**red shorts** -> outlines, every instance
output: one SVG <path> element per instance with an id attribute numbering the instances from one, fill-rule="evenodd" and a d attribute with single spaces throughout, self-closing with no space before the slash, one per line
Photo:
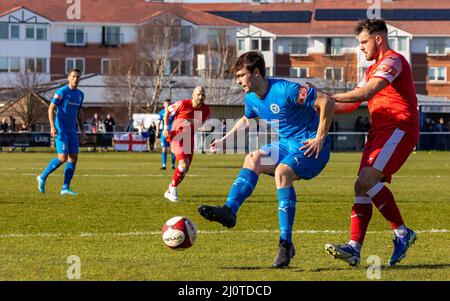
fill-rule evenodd
<path id="1" fill-rule="evenodd" d="M 192 162 L 194 150 L 194 135 L 192 135 L 190 131 L 171 131 L 169 139 L 170 143 L 171 151 L 174 154 L 177 161 L 184 160 L 189 160 L 189 162 Z"/>
<path id="2" fill-rule="evenodd" d="M 378 170 L 384 174 L 383 180 L 390 183 L 393 174 L 398 171 L 405 162 L 418 143 L 418 139 L 414 136 L 398 128 L 383 131 L 369 132 L 368 140 L 365 145 L 358 173 L 358 176 L 363 167 L 372 167 Z"/>

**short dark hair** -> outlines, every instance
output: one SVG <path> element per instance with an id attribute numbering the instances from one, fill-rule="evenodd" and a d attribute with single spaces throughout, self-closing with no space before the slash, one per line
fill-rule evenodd
<path id="1" fill-rule="evenodd" d="M 170 104 L 171 100 L 172 99 L 168 98 L 164 100 L 163 103 L 168 102 L 169 102 Z"/>
<path id="2" fill-rule="evenodd" d="M 81 70 L 77 68 L 72 68 L 68 73 L 69 76 L 72 72 L 76 72 L 81 75 Z"/>
<path id="3" fill-rule="evenodd" d="M 260 52 L 256 51 L 250 51 L 244 53 L 237 58 L 233 65 L 229 70 L 229 72 L 233 74 L 233 75 L 240 70 L 245 68 L 249 71 L 252 72 L 257 68 L 259 69 L 260 73 L 264 78 L 265 76 L 265 63 L 263 55 Z"/>
<path id="4" fill-rule="evenodd" d="M 387 34 L 388 30 L 385 21 L 381 19 L 369 19 L 365 20 L 360 20 L 355 28 L 355 32 L 359 35 L 362 31 L 367 30 L 368 34 L 378 33 L 382 33 Z"/>

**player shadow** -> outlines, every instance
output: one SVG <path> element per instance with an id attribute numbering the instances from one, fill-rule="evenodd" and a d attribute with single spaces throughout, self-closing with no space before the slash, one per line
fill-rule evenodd
<path id="1" fill-rule="evenodd" d="M 382 265 L 381 268 L 382 269 L 390 270 L 395 269 L 401 270 L 420 269 L 450 269 L 450 264 L 447 263 L 443 264 L 418 264 L 400 265 L 392 267 L 386 265 Z"/>

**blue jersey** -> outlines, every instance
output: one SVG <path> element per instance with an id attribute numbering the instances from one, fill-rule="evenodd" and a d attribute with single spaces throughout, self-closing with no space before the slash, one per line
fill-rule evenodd
<path id="1" fill-rule="evenodd" d="M 80 109 L 81 109 L 84 99 L 84 95 L 81 91 L 77 89 L 73 90 L 67 85 L 57 90 L 52 100 L 52 103 L 56 104 L 57 109 L 56 110 L 55 126 L 57 130 L 59 135 L 69 135 L 77 133 L 78 128 L 77 123 L 77 117 Z"/>
<path id="2" fill-rule="evenodd" d="M 313 88 L 303 87 L 296 83 L 278 79 L 269 79 L 266 94 L 261 99 L 253 92 L 247 94 L 245 98 L 245 116 L 248 118 L 254 118 L 258 117 L 265 120 L 271 125 L 274 130 L 279 132 L 280 138 L 285 139 L 306 140 L 315 137 L 319 122 L 319 116 L 314 108 L 314 104 L 316 97 L 316 90 Z"/>
<path id="3" fill-rule="evenodd" d="M 164 128 L 164 119 L 165 109 L 162 109 L 159 113 L 159 119 L 161 123 L 162 128 Z M 168 129 L 170 132 L 175 116 L 170 114 L 169 114 L 169 120 Z"/>

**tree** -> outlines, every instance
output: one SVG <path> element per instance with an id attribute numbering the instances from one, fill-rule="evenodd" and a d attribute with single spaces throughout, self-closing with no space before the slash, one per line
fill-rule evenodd
<path id="1" fill-rule="evenodd" d="M 198 56 L 200 69 L 199 67 L 198 72 L 204 78 L 206 83 L 205 87 L 207 96 L 215 103 L 223 102 L 231 92 L 234 82 L 227 79 L 231 78 L 227 72 L 231 64 L 236 58 L 236 51 L 233 38 L 228 35 L 225 29 L 216 29 L 213 35 L 208 36 L 207 44 L 200 49 L 203 53 Z"/>

